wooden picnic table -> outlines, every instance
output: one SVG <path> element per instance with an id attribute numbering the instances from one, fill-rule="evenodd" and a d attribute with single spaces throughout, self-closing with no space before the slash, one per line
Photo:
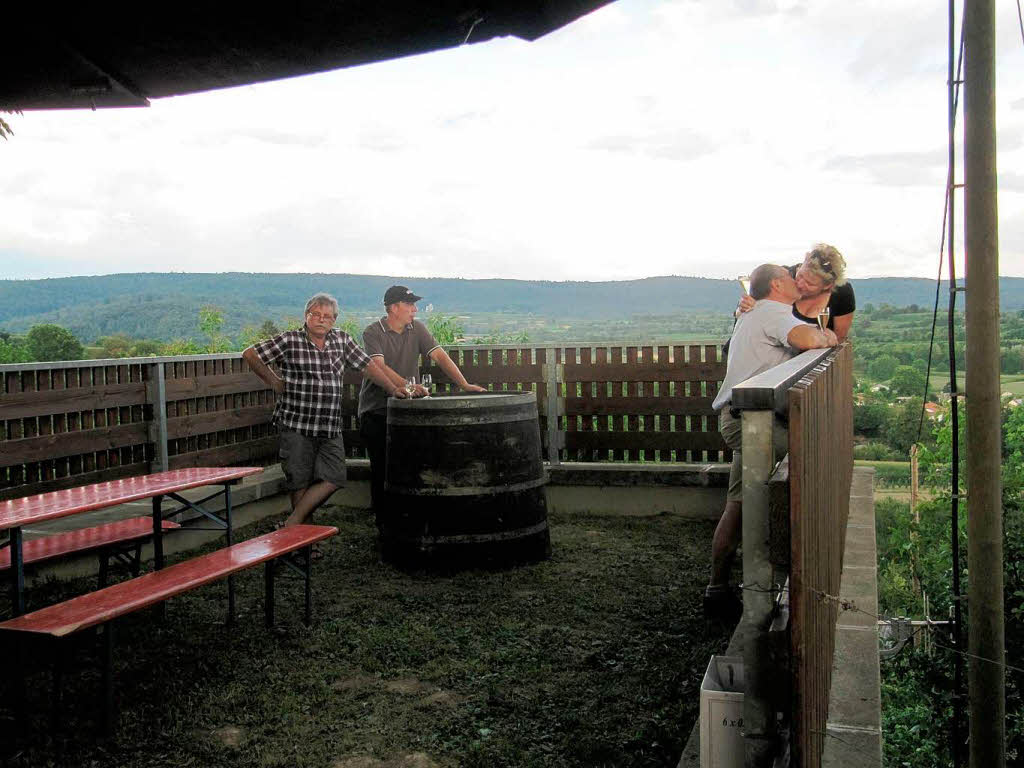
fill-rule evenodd
<path id="1" fill-rule="evenodd" d="M 24 585 L 23 527 L 83 512 L 98 510 L 145 499 L 152 499 L 153 534 L 155 567 L 160 570 L 164 566 L 162 539 L 165 519 L 190 509 L 204 516 L 226 532 L 229 545 L 233 543 L 230 488 L 243 478 L 263 471 L 263 467 L 196 467 L 126 478 L 0 502 L 0 530 L 10 530 L 9 546 L 13 615 L 20 616 L 25 610 Z M 223 485 L 222 489 L 197 501 L 191 501 L 179 495 L 184 491 L 210 485 Z M 225 497 L 224 516 L 211 512 L 202 506 L 223 493 Z M 164 511 L 163 502 L 165 497 L 177 502 L 178 508 Z M 234 593 L 229 580 L 229 615 L 233 614 Z"/>

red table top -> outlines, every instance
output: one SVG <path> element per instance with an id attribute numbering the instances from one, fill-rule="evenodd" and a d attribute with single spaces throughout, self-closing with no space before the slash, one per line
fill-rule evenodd
<path id="1" fill-rule="evenodd" d="M 226 482 L 262 472 L 263 467 L 197 467 L 127 478 L 41 494 L 0 502 L 0 530 L 36 523 L 73 514 L 115 506 L 124 503 L 208 485 Z"/>

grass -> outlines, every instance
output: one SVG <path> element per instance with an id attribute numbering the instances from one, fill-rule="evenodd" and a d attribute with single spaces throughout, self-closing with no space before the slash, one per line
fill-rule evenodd
<path id="1" fill-rule="evenodd" d="M 365 512 L 329 507 L 317 521 L 339 526 L 314 574 L 314 623 L 307 629 L 301 622 L 301 582 L 278 583 L 276 630 L 268 632 L 262 625 L 262 570 L 247 571 L 237 578 L 239 617 L 233 630 L 224 626 L 225 585 L 214 584 L 170 601 L 163 623 L 152 610 L 124 619 L 118 627 L 115 669 L 118 727 L 114 740 L 97 741 L 94 731 L 98 681 L 91 653 L 80 653 L 65 685 L 65 707 L 57 737 L 51 739 L 45 714 L 50 676 L 35 663 L 28 683 L 35 709 L 30 730 L 5 766 L 312 766 L 342 768 L 381 766 L 675 766 L 697 714 L 700 682 L 710 654 L 724 650 L 728 631 L 701 618 L 700 595 L 705 578 L 713 524 L 665 516 L 647 519 L 553 515 L 551 561 L 500 572 L 473 571 L 450 576 L 405 573 L 379 563 L 373 552 L 375 529 Z M 38 604 L 92 584 L 46 584 L 33 593 Z M 269 529 L 267 522 L 243 536 Z"/>

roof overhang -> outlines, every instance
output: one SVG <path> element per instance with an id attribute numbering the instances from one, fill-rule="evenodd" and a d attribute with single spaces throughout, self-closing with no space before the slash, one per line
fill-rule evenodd
<path id="1" fill-rule="evenodd" d="M 0 110 L 32 110 L 147 106 L 150 99 L 225 88 L 338 69 L 508 36 L 534 40 L 607 3 L 611 0 L 309 0 L 280 4 L 184 1 L 147 4 L 121 2 L 33 4 L 34 9 L 5 12 L 4 63 L 0 70 Z"/>

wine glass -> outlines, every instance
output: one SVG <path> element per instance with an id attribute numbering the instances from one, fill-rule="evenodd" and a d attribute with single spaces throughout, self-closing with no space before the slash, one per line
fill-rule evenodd
<path id="1" fill-rule="evenodd" d="M 744 294 L 749 295 L 750 281 L 750 275 L 743 275 L 736 278 L 740 284 Z"/>
<path id="2" fill-rule="evenodd" d="M 427 392 L 426 396 L 430 396 L 432 388 L 433 383 L 431 374 L 427 373 L 422 375 L 421 382 L 424 388 L 426 388 Z"/>
<path id="3" fill-rule="evenodd" d="M 828 306 L 826 306 L 818 312 L 817 319 L 820 331 L 823 331 L 827 328 L 830 317 L 830 310 Z"/>
<path id="4" fill-rule="evenodd" d="M 406 382 L 405 388 L 407 393 L 411 397 L 415 394 L 417 382 L 417 378 L 414 374 L 414 376 L 407 377 Z"/>

